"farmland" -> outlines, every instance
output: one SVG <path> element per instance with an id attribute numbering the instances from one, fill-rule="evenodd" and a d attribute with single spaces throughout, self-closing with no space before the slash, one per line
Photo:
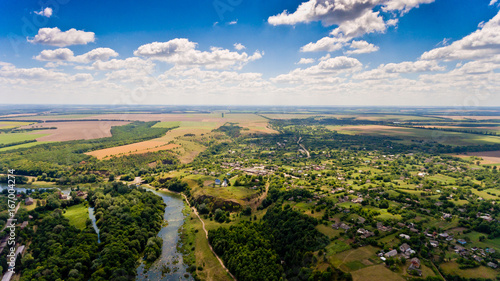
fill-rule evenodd
<path id="1" fill-rule="evenodd" d="M 465 130 L 482 126 L 478 124 L 456 125 L 453 120 L 421 115 L 387 113 L 319 112 L 289 113 L 255 113 L 215 110 L 210 112 L 150 113 L 67 114 L 67 119 L 57 116 L 49 122 L 28 125 L 25 130 L 39 126 L 48 129 L 1 134 L 13 143 L 25 140 L 41 140 L 41 133 L 72 135 L 71 131 L 84 124 L 91 130 L 103 122 L 110 124 L 98 138 L 62 141 L 62 136 L 49 142 L 33 142 L 15 145 L 16 149 L 0 151 L 5 162 L 2 168 L 12 167 L 37 181 L 87 190 L 92 194 L 101 190 L 115 194 L 128 190 L 118 186 L 124 183 L 173 192 L 182 192 L 199 215 L 187 209 L 180 244 L 191 274 L 206 280 L 225 280 L 229 278 L 208 246 L 211 246 L 232 274 L 240 276 L 247 267 L 258 276 L 262 267 L 270 276 L 284 275 L 291 279 L 328 272 L 338 280 L 399 280 L 449 277 L 455 275 L 470 278 L 496 279 L 500 236 L 498 201 L 500 197 L 498 163 L 500 147 L 499 136 Z M 58 200 L 70 225 L 85 230 L 88 213 L 84 203 Z M 34 195 L 41 205 L 46 197 L 55 200 L 51 195 Z M 259 258 L 257 263 L 248 263 L 243 257 Z M 107 199 L 93 197 L 96 202 Z M 237 249 L 232 255 L 224 254 Z"/>

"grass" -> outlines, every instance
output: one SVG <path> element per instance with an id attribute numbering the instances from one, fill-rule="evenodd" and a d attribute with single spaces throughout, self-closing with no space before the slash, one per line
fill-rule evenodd
<path id="1" fill-rule="evenodd" d="M 50 134 L 43 134 L 23 133 L 8 133 L 4 134 L 0 134 L 0 144 L 7 144 L 20 142 L 30 140 L 34 140 L 41 137 L 49 135 Z"/>
<path id="2" fill-rule="evenodd" d="M 231 280 L 230 277 L 222 267 L 214 255 L 211 251 L 200 221 L 194 214 L 191 209 L 186 208 L 188 216 L 186 218 L 183 227 L 183 242 L 188 248 L 189 255 L 184 256 L 184 261 L 197 266 L 196 273 L 201 280 Z M 202 270 L 198 270 L 201 266 Z"/>
<path id="3" fill-rule="evenodd" d="M 64 217 L 68 218 L 71 225 L 75 226 L 77 228 L 82 230 L 84 229 L 86 225 L 86 221 L 89 217 L 88 216 L 88 209 L 83 203 L 81 204 L 72 206 L 67 208 L 65 214 L 64 212 Z"/>
<path id="4" fill-rule="evenodd" d="M 487 267 L 481 266 L 477 268 L 469 269 L 464 269 L 466 270 L 459 269 L 459 265 L 455 262 L 448 262 L 440 265 L 440 267 L 443 271 L 445 273 L 449 274 L 456 275 L 467 278 L 482 278 L 495 279 L 497 275 L 497 271 L 491 268 Z"/>
<path id="5" fill-rule="evenodd" d="M 0 152 L 5 151 L 17 149 L 22 148 L 32 147 L 38 145 L 46 143 L 51 143 L 48 141 L 40 141 L 42 142 L 36 141 L 38 142 L 34 142 L 28 143 L 12 146 L 1 148 L 0 147 Z"/>
<path id="6" fill-rule="evenodd" d="M 383 280 L 400 281 L 406 280 L 397 274 L 386 268 L 384 264 L 377 265 L 368 267 L 352 272 L 351 272 L 354 281 L 379 280 Z"/>
<path id="7" fill-rule="evenodd" d="M 29 125 L 34 123 L 32 122 L 25 122 L 7 121 L 4 121 L 0 122 L 0 129 L 10 129 L 19 127 Z"/>
<path id="8" fill-rule="evenodd" d="M 456 132 L 449 132 L 433 130 L 413 128 L 406 128 L 389 126 L 373 125 L 362 125 L 360 126 L 325 126 L 331 130 L 346 134 L 354 134 L 378 136 L 390 136 L 400 138 L 405 143 L 412 143 L 412 140 L 427 141 L 437 142 L 443 144 L 456 146 L 461 145 L 500 144 L 500 137 L 471 134 Z"/>

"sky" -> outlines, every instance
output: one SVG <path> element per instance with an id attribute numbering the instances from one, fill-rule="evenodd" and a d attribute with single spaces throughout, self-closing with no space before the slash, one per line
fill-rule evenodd
<path id="1" fill-rule="evenodd" d="M 465 109 L 480 106 L 500 106 L 500 0 L 279 0 L 182 0 L 105 1 L 87 0 L 0 0 L 0 104 L 90 104 L 241 105 L 402 106 L 457 106 Z"/>

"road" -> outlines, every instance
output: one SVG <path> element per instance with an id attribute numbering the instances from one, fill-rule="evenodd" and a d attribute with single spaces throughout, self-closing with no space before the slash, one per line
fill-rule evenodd
<path id="1" fill-rule="evenodd" d="M 182 195 L 185 199 L 188 205 L 193 211 L 194 213 L 198 218 L 201 221 L 203 230 L 204 230 L 206 236 L 207 242 L 211 251 L 215 256 L 221 265 L 225 270 L 233 279 L 233 280 L 237 280 L 233 274 L 226 268 L 223 262 L 217 254 L 216 254 L 211 245 L 208 241 L 208 231 L 206 230 L 204 221 L 202 220 L 197 211 L 196 208 L 191 206 L 185 194 L 183 193 L 181 193 Z"/>

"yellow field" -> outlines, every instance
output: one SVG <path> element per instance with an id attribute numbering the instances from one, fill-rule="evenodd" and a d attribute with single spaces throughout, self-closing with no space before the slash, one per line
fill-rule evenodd
<path id="1" fill-rule="evenodd" d="M 0 122 L 0 129 L 10 129 L 14 128 L 29 125 L 34 123 L 32 122 L 25 122 L 7 121 L 4 121 Z"/>

